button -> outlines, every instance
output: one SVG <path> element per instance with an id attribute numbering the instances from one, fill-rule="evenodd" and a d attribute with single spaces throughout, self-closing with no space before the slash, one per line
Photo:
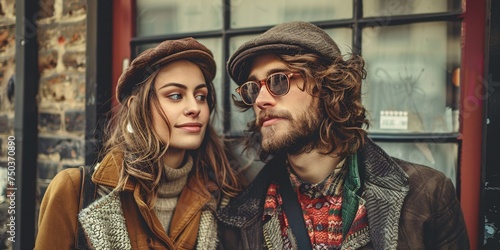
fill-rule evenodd
<path id="1" fill-rule="evenodd" d="M 309 184 L 302 184 L 299 188 L 300 192 L 304 193 L 308 191 L 311 187 Z"/>
<path id="2" fill-rule="evenodd" d="M 317 232 L 318 231 L 322 231 L 323 229 L 323 225 L 321 224 L 317 224 L 316 227 Z"/>
<path id="3" fill-rule="evenodd" d="M 323 207 L 323 203 L 321 202 L 319 202 L 315 204 L 315 208 L 319 210 L 320 209 Z"/>

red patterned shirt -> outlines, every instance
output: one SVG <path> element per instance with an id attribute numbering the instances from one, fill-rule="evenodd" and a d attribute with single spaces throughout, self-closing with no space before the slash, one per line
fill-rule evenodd
<path id="1" fill-rule="evenodd" d="M 301 181 L 289 168 L 291 184 L 294 190 L 298 191 L 298 199 L 301 205 L 306 226 L 313 249 L 340 249 L 343 243 L 342 220 L 342 193 L 343 181 L 347 173 L 347 167 L 343 167 L 339 163 L 339 167 L 320 183 L 316 184 L 311 184 Z M 277 183 L 272 183 L 268 189 L 264 209 L 264 220 L 269 220 L 270 217 L 277 216 L 280 226 L 281 238 L 283 241 L 283 249 L 294 249 L 288 236 L 289 228 L 289 223 L 285 214 L 281 211 L 282 200 L 279 192 L 279 187 Z M 361 201 L 358 210 L 346 238 L 350 238 L 360 232 L 368 230 L 368 224 L 365 205 Z"/>

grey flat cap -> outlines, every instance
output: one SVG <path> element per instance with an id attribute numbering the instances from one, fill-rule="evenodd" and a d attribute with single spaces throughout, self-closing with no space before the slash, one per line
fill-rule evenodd
<path id="1" fill-rule="evenodd" d="M 287 54 L 291 55 L 298 54 L 313 53 L 321 56 L 328 61 L 332 61 L 337 57 L 341 56 L 340 50 L 334 40 L 323 30 L 317 26 L 307 22 L 297 21 L 276 25 L 256 38 L 245 43 L 239 47 L 229 59 L 226 66 L 231 78 L 239 85 L 246 81 L 252 64 L 253 58 L 258 55 L 269 53 L 278 54 Z"/>

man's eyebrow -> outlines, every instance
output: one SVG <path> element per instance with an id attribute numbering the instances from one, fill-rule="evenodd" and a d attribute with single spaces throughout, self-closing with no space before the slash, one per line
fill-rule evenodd
<path id="1" fill-rule="evenodd" d="M 285 67 L 281 68 L 275 68 L 271 69 L 266 72 L 266 77 L 272 74 L 280 72 L 285 72 L 289 71 L 289 69 Z M 257 77 L 253 74 L 248 76 L 248 81 L 258 81 Z"/>

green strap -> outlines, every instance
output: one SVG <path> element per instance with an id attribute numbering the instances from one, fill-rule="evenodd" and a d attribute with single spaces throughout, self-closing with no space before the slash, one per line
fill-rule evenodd
<path id="1" fill-rule="evenodd" d="M 359 201 L 360 197 L 356 193 L 361 185 L 358 171 L 357 154 L 349 156 L 346 160 L 346 164 L 348 164 L 348 172 L 346 177 L 344 181 L 343 192 L 342 210 L 343 238 L 345 238 L 353 222 L 358 209 Z"/>

